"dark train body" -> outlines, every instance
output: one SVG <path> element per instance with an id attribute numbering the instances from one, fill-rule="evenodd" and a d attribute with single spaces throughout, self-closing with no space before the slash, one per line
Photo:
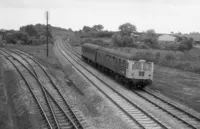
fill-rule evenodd
<path id="1" fill-rule="evenodd" d="M 137 87 L 142 88 L 152 83 L 153 79 L 153 77 L 154 63 L 149 61 L 138 59 L 136 59 L 133 55 L 126 53 L 120 52 L 120 51 L 102 47 L 97 45 L 86 43 L 82 45 L 82 58 L 88 62 L 95 64 L 95 66 L 104 71 L 105 71 L 113 76 L 119 81 L 124 83 L 128 88 Z"/>

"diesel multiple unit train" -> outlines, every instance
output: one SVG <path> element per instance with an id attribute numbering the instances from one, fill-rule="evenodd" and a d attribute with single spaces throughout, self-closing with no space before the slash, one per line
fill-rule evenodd
<path id="1" fill-rule="evenodd" d="M 143 88 L 146 86 L 151 84 L 153 80 L 154 63 L 150 61 L 139 59 L 135 59 L 137 58 L 133 55 L 116 50 L 108 48 L 102 47 L 101 46 L 88 43 L 84 43 L 82 46 L 82 57 L 84 60 L 93 64 L 98 68 L 106 72 L 112 76 L 115 77 L 116 80 L 121 82 L 129 88 L 135 87 L 138 88 Z"/>

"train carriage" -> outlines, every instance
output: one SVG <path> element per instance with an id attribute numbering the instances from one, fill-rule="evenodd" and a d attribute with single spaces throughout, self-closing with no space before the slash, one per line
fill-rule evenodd
<path id="1" fill-rule="evenodd" d="M 98 67 L 104 71 L 108 72 L 118 80 L 119 80 L 126 83 L 130 87 L 136 86 L 137 87 L 142 88 L 149 84 L 151 84 L 153 79 L 154 63 L 150 61 L 146 60 L 142 60 L 138 58 L 133 55 L 115 50 L 107 48 L 101 47 L 97 45 L 85 43 L 82 47 L 82 56 L 84 60 L 85 58 L 88 62 L 92 62 Z"/>
<path id="2" fill-rule="evenodd" d="M 115 75 L 117 80 L 119 79 L 127 83 L 128 84 L 132 84 L 137 86 L 138 87 L 142 88 L 147 85 L 152 83 L 153 77 L 153 62 L 152 62 L 145 60 L 141 60 L 133 55 L 115 50 L 107 48 L 99 48 L 97 52 L 96 63 L 105 67 L 108 69 L 108 72 L 114 72 L 114 77 Z"/>
<path id="3" fill-rule="evenodd" d="M 88 61 L 96 63 L 94 62 L 96 62 L 96 58 L 97 50 L 98 48 L 99 50 L 100 46 L 87 43 L 86 43 L 82 45 L 82 54 L 81 54 L 83 59 L 86 59 Z"/>
<path id="4" fill-rule="evenodd" d="M 123 76 L 126 76 L 126 69 L 127 63 L 128 63 L 126 59 L 126 55 L 123 55 L 123 53 L 118 52 L 114 50 L 106 48 L 99 48 L 97 52 L 97 54 L 96 63 L 105 67 Z"/>

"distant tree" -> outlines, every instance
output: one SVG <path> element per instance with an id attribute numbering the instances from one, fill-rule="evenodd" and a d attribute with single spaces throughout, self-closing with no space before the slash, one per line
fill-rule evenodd
<path id="1" fill-rule="evenodd" d="M 72 32 L 73 30 L 70 28 L 67 30 Z"/>
<path id="2" fill-rule="evenodd" d="M 135 40 L 131 35 L 127 35 L 120 32 L 113 34 L 112 39 L 112 40 L 116 46 L 123 47 L 129 46 L 133 46 L 133 45 L 135 41 Z"/>
<path id="3" fill-rule="evenodd" d="M 155 30 L 154 29 L 150 29 L 146 31 L 147 34 L 153 36 L 155 36 Z"/>
<path id="4" fill-rule="evenodd" d="M 193 35 L 200 35 L 200 33 L 198 32 L 191 32 L 188 34 Z"/>
<path id="5" fill-rule="evenodd" d="M 183 37 L 179 36 L 176 36 L 176 42 L 179 42 L 183 40 Z"/>
<path id="6" fill-rule="evenodd" d="M 0 35 L 2 35 L 2 40 L 4 40 L 5 35 L 7 31 L 8 30 L 2 29 L 0 31 Z"/>
<path id="7" fill-rule="evenodd" d="M 119 29 L 120 31 L 125 34 L 131 34 L 133 32 L 137 31 L 137 30 L 136 26 L 129 23 L 126 23 L 121 25 L 120 24 Z"/>
<path id="8" fill-rule="evenodd" d="M 18 39 L 22 41 L 26 44 L 29 38 L 28 34 L 25 32 L 20 32 L 20 31 L 16 33 Z"/>
<path id="9" fill-rule="evenodd" d="M 179 35 L 183 35 L 182 34 L 181 32 L 179 32 L 175 34 Z"/>
<path id="10" fill-rule="evenodd" d="M 113 34 L 112 39 L 115 44 L 115 45 L 123 47 L 126 46 L 134 46 L 135 40 L 135 39 L 131 34 L 137 30 L 136 28 L 137 27 L 129 23 L 126 23 L 119 26 L 119 28 L 120 32 Z"/>
<path id="11" fill-rule="evenodd" d="M 156 35 L 155 30 L 151 29 L 150 29 L 146 31 L 147 32 L 143 34 L 142 37 L 143 42 L 147 45 L 153 48 L 157 48 L 158 46 L 158 39 Z"/>
<path id="12" fill-rule="evenodd" d="M 41 32 L 40 31 L 40 35 L 46 36 L 48 34 L 49 39 L 50 38 L 53 38 L 52 33 L 52 27 L 49 26 L 48 30 L 49 28 L 48 33 L 46 30 Z M 38 38 L 39 38 L 39 37 L 38 36 Z"/>
<path id="13" fill-rule="evenodd" d="M 91 28 L 93 28 L 93 30 L 98 31 L 102 31 L 104 27 L 103 26 L 103 25 L 98 24 L 100 25 L 95 25 Z"/>
<path id="14" fill-rule="evenodd" d="M 28 25 L 24 27 L 25 31 L 26 32 L 27 32 L 29 36 L 37 36 L 38 35 L 36 30 L 34 26 L 32 25 Z"/>
<path id="15" fill-rule="evenodd" d="M 181 42 L 180 40 L 180 44 L 179 49 L 180 51 L 189 50 L 193 48 L 193 39 L 191 38 L 184 38 Z"/>
<path id="16" fill-rule="evenodd" d="M 82 30 L 85 32 L 88 32 L 93 30 L 94 29 L 88 26 L 84 26 Z"/>

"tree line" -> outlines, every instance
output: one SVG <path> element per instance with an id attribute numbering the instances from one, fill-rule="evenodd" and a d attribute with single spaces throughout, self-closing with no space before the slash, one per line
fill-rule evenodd
<path id="1" fill-rule="evenodd" d="M 19 31 L 12 30 L 6 31 L 3 38 L 7 43 L 16 44 L 33 45 L 38 45 L 46 43 L 46 36 L 48 33 L 49 39 L 49 43 L 53 43 L 53 38 L 51 32 L 51 26 L 48 27 L 50 28 L 47 34 L 46 31 L 46 26 L 41 24 L 37 24 L 35 25 L 28 25 L 20 27 Z"/>
<path id="2" fill-rule="evenodd" d="M 175 51 L 180 50 L 180 51 L 189 50 L 193 48 L 193 39 L 191 38 L 189 38 L 179 34 L 175 36 L 177 40 L 175 41 L 179 43 L 168 44 L 164 45 L 159 43 L 158 38 L 160 35 L 161 34 L 157 34 L 154 29 L 150 29 L 146 31 L 142 32 L 138 32 L 136 26 L 130 23 L 127 23 L 120 25 L 118 28 L 119 31 L 115 32 L 102 30 L 104 29 L 103 25 L 95 25 L 91 27 L 89 26 L 84 26 L 81 30 L 74 32 L 79 34 L 81 38 L 88 38 L 93 37 L 91 38 L 102 37 L 106 37 L 111 38 L 115 46 L 122 47 L 132 47 L 144 49 L 150 49 L 148 48 L 155 49 L 162 49 L 171 50 Z"/>

